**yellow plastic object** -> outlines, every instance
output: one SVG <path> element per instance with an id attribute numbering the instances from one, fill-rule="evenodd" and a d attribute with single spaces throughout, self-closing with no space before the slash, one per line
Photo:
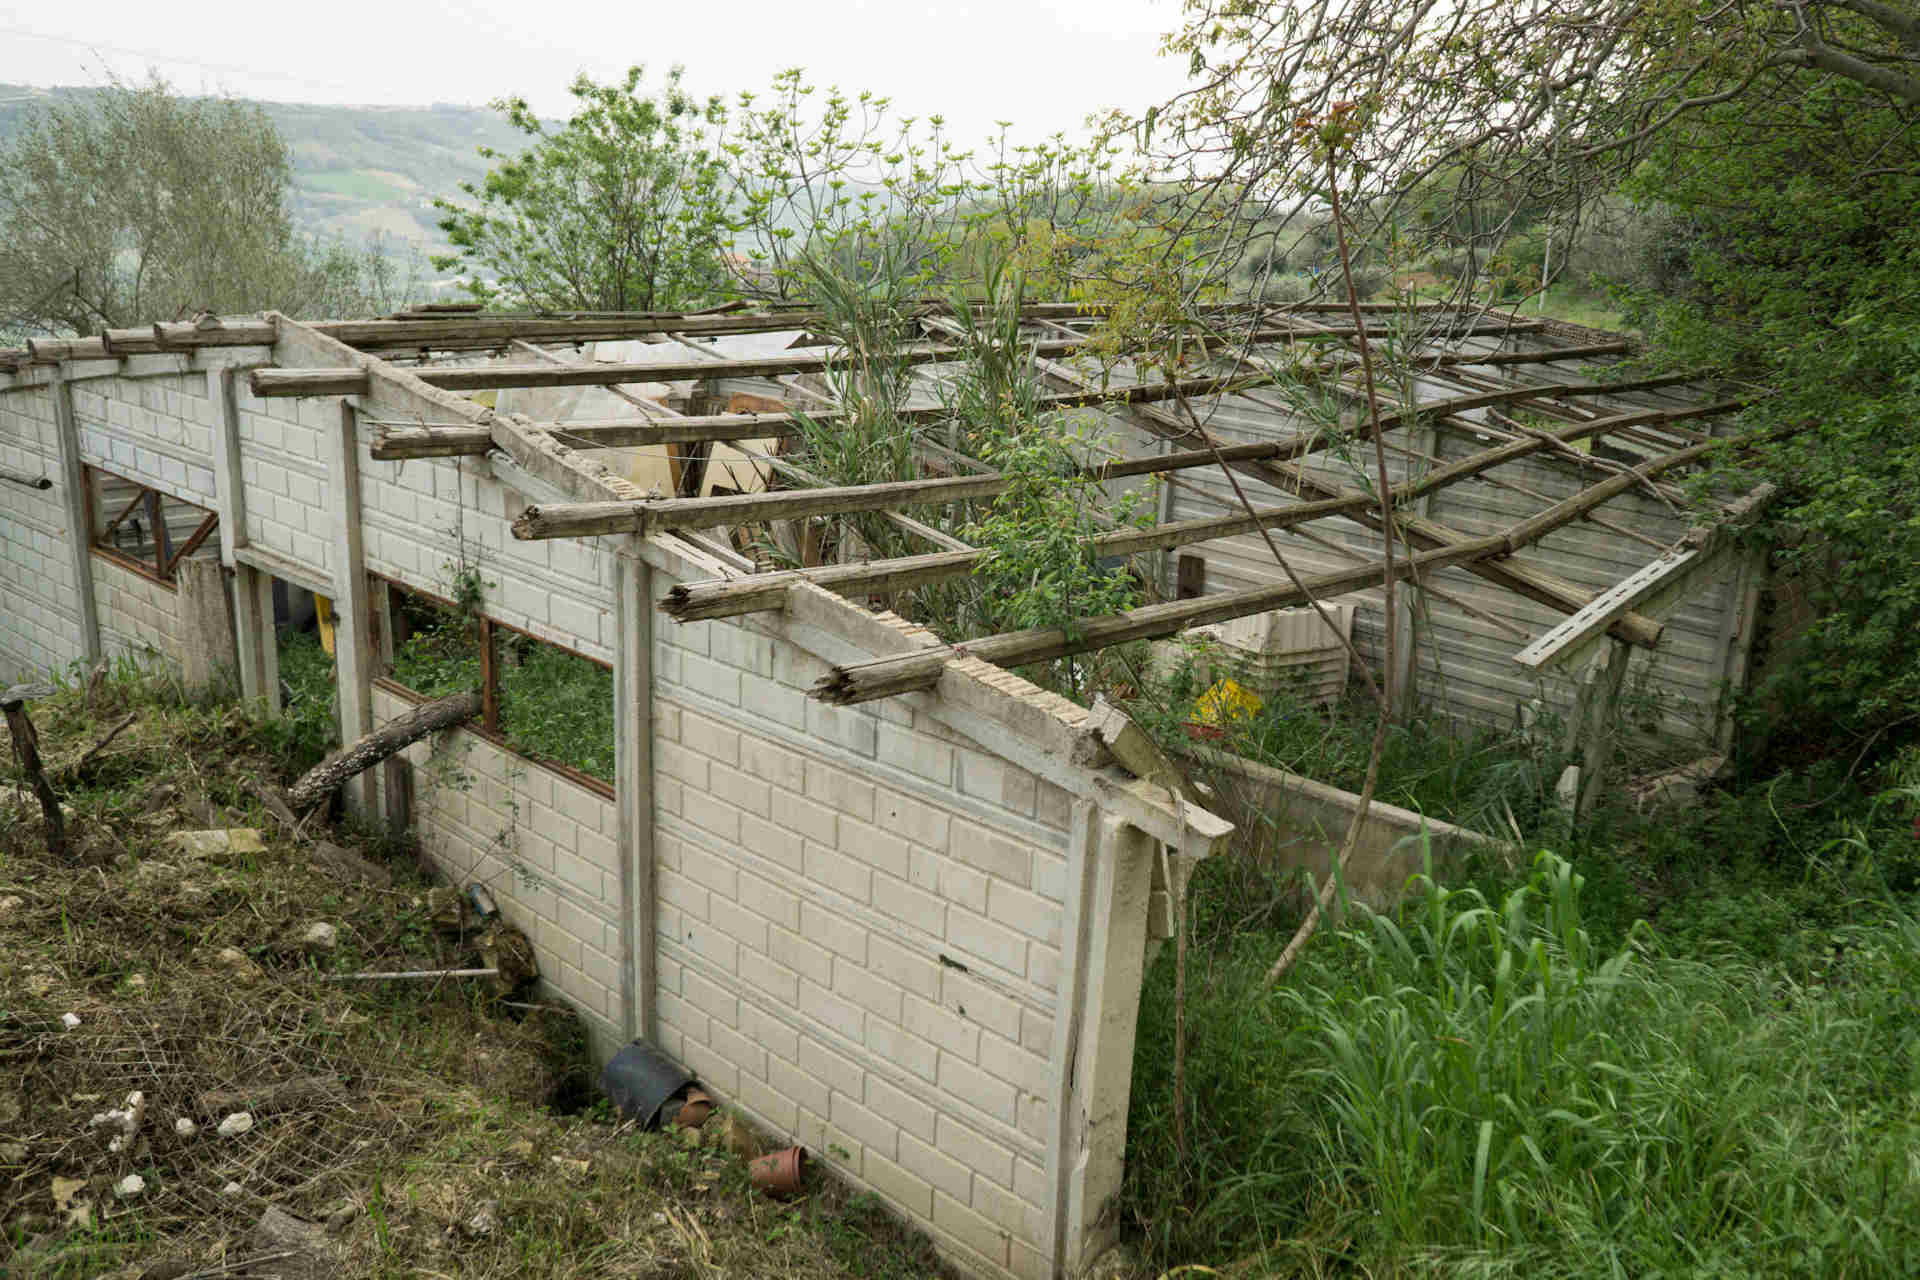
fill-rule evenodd
<path id="1" fill-rule="evenodd" d="M 1259 696 L 1230 678 L 1223 678 L 1212 686 L 1196 701 L 1194 712 L 1195 724 L 1219 725 L 1249 719 L 1261 709 L 1263 701 Z"/>
<path id="2" fill-rule="evenodd" d="M 315 594 L 317 626 L 323 649 L 329 657 L 335 656 L 335 636 L 332 606 L 329 598 Z"/>

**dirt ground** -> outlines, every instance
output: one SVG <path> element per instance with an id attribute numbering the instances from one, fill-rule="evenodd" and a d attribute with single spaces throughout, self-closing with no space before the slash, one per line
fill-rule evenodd
<path id="1" fill-rule="evenodd" d="M 72 687 L 29 705 L 48 772 L 70 813 L 69 856 L 49 856 L 42 819 L 7 750 L 0 750 L 0 1274 L 25 1277 L 504 1276 L 523 1277 L 924 1276 L 945 1274 L 928 1246 L 873 1203 L 811 1173 L 800 1197 L 778 1202 L 751 1188 L 743 1163 L 760 1138 L 724 1112 L 693 1133 L 642 1132 L 618 1122 L 599 1093 L 577 1021 L 527 988 L 503 994 L 489 978 L 339 983 L 330 974 L 480 966 L 484 925 L 453 910 L 407 849 L 312 819 L 299 831 L 281 826 L 262 797 L 296 762 L 275 730 L 232 706 L 191 706 L 166 678 L 124 666 L 92 692 Z M 259 849 L 177 848 L 176 831 L 258 829 Z M 130 716 L 117 738 L 83 758 Z"/>

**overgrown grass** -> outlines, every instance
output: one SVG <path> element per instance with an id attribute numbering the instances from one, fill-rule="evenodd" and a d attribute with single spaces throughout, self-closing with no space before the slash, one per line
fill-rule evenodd
<path id="1" fill-rule="evenodd" d="M 1620 929 L 1621 902 L 1607 901 L 1598 928 L 1586 917 L 1585 880 L 1568 862 L 1542 854 L 1526 882 L 1486 893 L 1419 882 L 1414 900 L 1393 916 L 1357 910 L 1341 931 L 1316 943 L 1284 988 L 1268 989 L 1264 974 L 1286 938 L 1284 929 L 1240 930 L 1195 951 L 1188 985 L 1189 1154 L 1174 1151 L 1170 1105 L 1171 964 L 1159 964 L 1144 990 L 1129 1153 L 1128 1209 L 1156 1263 L 1245 1261 L 1235 1274 L 1410 1273 L 1565 1275 L 1908 1275 L 1920 1268 L 1920 1175 L 1909 1155 L 1920 1134 L 1920 925 L 1910 900 L 1888 892 L 1876 868 L 1910 854 L 1910 794 L 1893 793 L 1893 808 L 1807 873 L 1808 895 L 1784 901 L 1758 890 L 1717 916 L 1711 892 L 1675 896 L 1654 925 Z M 1218 874 L 1195 882 L 1201 902 L 1231 880 Z M 1766 931 L 1802 940 L 1768 952 Z M 1818 892 L 1832 900 L 1824 913 L 1809 910 Z"/>
<path id="2" fill-rule="evenodd" d="M 613 779 L 615 730 L 612 671 L 590 660 L 515 633 L 499 635 L 499 730 L 511 748 L 530 757 L 558 762 L 605 781 Z M 395 653 L 394 678 L 415 692 L 431 699 L 482 687 L 480 651 L 465 621 L 455 612 L 416 598 L 407 603 L 417 629 Z"/>
<path id="3" fill-rule="evenodd" d="M 1469 725 L 1450 726 L 1422 718 L 1389 729 L 1376 799 L 1500 837 L 1510 837 L 1514 821 L 1526 832 L 1564 829 L 1564 819 L 1554 815 L 1553 783 L 1567 760 L 1541 736 L 1496 732 Z M 1242 718 L 1224 718 L 1209 744 L 1251 760 L 1357 792 L 1366 772 L 1375 727 L 1373 705 L 1360 694 L 1327 708 L 1303 702 L 1282 691 L 1266 696 L 1257 710 Z M 1146 679 L 1126 709 L 1162 742 L 1185 741 L 1199 701 L 1208 691 L 1190 663 L 1181 663 L 1161 679 Z"/>
<path id="4" fill-rule="evenodd" d="M 927 1242 L 875 1206 L 815 1177 L 802 1200 L 777 1203 L 750 1189 L 733 1126 L 710 1120 L 699 1143 L 613 1124 L 603 1105 L 577 1113 L 593 1082 L 578 1019 L 534 993 L 510 1007 L 482 983 L 328 983 L 324 973 L 474 965 L 475 938 L 438 920 L 415 861 L 341 828 L 304 833 L 353 847 L 394 877 L 393 885 L 342 879 L 271 822 L 254 784 L 289 776 L 283 735 L 238 706 L 191 705 L 169 674 L 123 662 L 89 704 L 83 681 L 31 705 L 43 756 L 72 817 L 73 861 L 47 855 L 36 805 L 18 796 L 11 759 L 0 753 L 0 1134 L 0 1274 L 49 1278 L 226 1273 L 235 1259 L 257 1257 L 253 1226 L 269 1205 L 328 1227 L 323 1270 L 349 1276 L 511 1276 L 553 1280 L 614 1276 L 849 1276 L 901 1280 L 945 1274 Z M 256 1106 L 256 1125 L 240 1138 L 176 1133 L 172 1123 L 214 1089 L 253 1095 L 280 1081 L 324 1078 L 328 1096 L 282 1111 Z M 260 826 L 265 852 L 205 860 L 166 847 L 171 829 Z M 88 1116 L 142 1089 L 149 1121 L 132 1148 L 112 1150 Z M 295 640 L 283 676 L 325 707 L 318 643 Z M 316 956 L 299 942 L 314 919 L 337 925 L 337 949 Z M 136 720 L 81 771 L 85 750 L 130 712 Z M 115 1196 L 113 1185 L 135 1171 L 147 1182 L 137 1199 Z M 91 1226 L 69 1219 L 75 1201 L 91 1206 Z"/>

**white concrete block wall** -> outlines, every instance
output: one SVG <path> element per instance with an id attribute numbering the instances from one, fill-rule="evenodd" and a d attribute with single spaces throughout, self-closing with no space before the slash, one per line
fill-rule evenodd
<path id="1" fill-rule="evenodd" d="M 248 541 L 326 575 L 331 575 L 332 496 L 327 474 L 324 431 L 337 422 L 337 400 L 261 399 L 252 395 L 247 378 L 236 378 L 235 393 Z"/>
<path id="2" fill-rule="evenodd" d="M 561 773 L 520 757 L 481 735 L 462 728 L 413 745 L 405 754 L 412 767 L 415 829 L 422 847 L 454 886 L 485 883 L 508 921 L 523 930 L 534 945 L 542 981 L 581 1011 L 602 1060 L 624 1042 L 620 944 L 620 863 L 615 837 L 616 807 L 612 799 Z M 381 725 L 409 711 L 416 701 L 382 682 L 374 688 L 375 723 Z"/>
<path id="3" fill-rule="evenodd" d="M 783 637 L 732 622 L 678 624 L 656 621 L 657 1038 L 710 1086 L 914 1219 L 955 1260 L 978 1274 L 1044 1275 L 1048 1066 L 1060 959 L 1069 804 L 1065 793 L 966 741 L 900 701 L 837 709 L 805 697 L 826 665 Z"/>
<path id="4" fill-rule="evenodd" d="M 177 589 L 133 570 L 104 555 L 93 554 L 90 562 L 103 654 L 141 659 L 158 658 L 175 667 L 182 661 Z"/>
<path id="5" fill-rule="evenodd" d="M 16 473 L 53 479 L 55 487 L 39 490 L 0 482 L 0 683 L 10 683 L 65 667 L 85 654 L 80 633 L 79 601 L 67 546 L 67 528 L 52 397 L 44 381 L 0 386 L 0 465 Z"/>
<path id="6" fill-rule="evenodd" d="M 167 357 L 162 371 L 150 375 L 88 378 L 69 383 L 82 461 L 209 510 L 216 504 L 213 464 L 213 433 L 217 423 L 216 408 L 206 396 L 206 375 L 179 357 Z"/>
<path id="7" fill-rule="evenodd" d="M 473 459 L 423 459 L 397 463 L 372 461 L 369 451 L 370 432 L 363 432 L 360 460 L 365 554 L 369 570 L 444 597 L 450 595 L 456 567 L 463 562 L 478 568 L 484 585 L 485 612 L 494 619 L 604 662 L 612 662 L 615 648 L 612 595 L 613 559 L 593 540 L 516 541 L 510 533 L 511 522 L 530 502 L 493 479 L 485 462 Z"/>

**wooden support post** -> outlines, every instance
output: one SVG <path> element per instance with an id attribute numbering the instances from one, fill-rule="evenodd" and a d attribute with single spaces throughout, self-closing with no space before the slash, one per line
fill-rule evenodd
<path id="1" fill-rule="evenodd" d="M 1406 591 L 1398 593 L 1398 607 L 1394 620 L 1397 669 L 1392 675 L 1393 697 L 1396 715 L 1402 723 L 1411 723 L 1417 714 L 1419 611 L 1422 602 L 1418 576 L 1409 578 Z M 1417 455 L 1423 453 L 1438 456 L 1439 434 L 1431 419 L 1420 419 L 1410 425 L 1410 445 L 1409 468 L 1417 464 Z M 1434 489 L 1425 489 L 1412 501 L 1410 514 L 1422 520 L 1430 518 Z"/>
<path id="2" fill-rule="evenodd" d="M 331 551 L 333 566 L 335 617 L 335 650 L 341 741 L 349 744 L 359 741 L 373 730 L 372 689 L 372 656 L 369 633 L 370 607 L 361 522 L 360 478 L 358 466 L 357 409 L 342 403 L 335 429 L 327 434 L 330 499 L 334 522 Z M 361 818 L 372 818 L 375 808 L 372 775 L 361 773 L 346 782 L 343 789 L 348 811 Z"/>
<path id="3" fill-rule="evenodd" d="M 37 735 L 25 705 L 34 698 L 49 696 L 54 691 L 48 685 L 15 685 L 0 693 L 0 709 L 4 714 L 18 766 L 30 785 L 42 810 L 48 848 L 53 857 L 64 859 L 68 851 L 64 819 L 58 798 L 47 780 L 38 751 Z"/>
<path id="4" fill-rule="evenodd" d="M 72 407 L 71 388 L 62 365 L 53 368 L 48 388 L 53 401 L 59 448 L 63 502 L 67 518 L 69 561 L 76 597 L 79 644 L 88 667 L 98 664 L 102 654 L 100 631 L 91 568 L 92 527 L 85 469 L 81 460 L 76 419 Z"/>
<path id="5" fill-rule="evenodd" d="M 621 862 L 622 1013 L 627 1037 L 652 1038 L 656 957 L 653 842 L 654 829 L 653 724 L 653 581 L 651 567 L 640 558 L 639 539 L 625 539 L 615 555 L 616 662 L 614 671 L 617 831 Z"/>
<path id="6" fill-rule="evenodd" d="M 1583 819 L 1590 814 L 1599 797 L 1605 774 L 1613 752 L 1618 730 L 1618 708 L 1633 648 L 1621 641 L 1610 639 L 1608 659 L 1593 688 L 1582 719 L 1582 760 L 1575 814 L 1576 819 Z"/>
<path id="7" fill-rule="evenodd" d="M 1144 971 L 1147 916 L 1156 843 L 1143 832 L 1108 814 L 1095 815 L 1099 827 L 1078 924 L 1084 934 L 1083 970 L 1075 977 L 1080 996 L 1072 1046 L 1062 1156 L 1066 1206 L 1057 1243 L 1057 1274 L 1076 1275 L 1115 1239 L 1119 1224 L 1113 1206 L 1122 1184 L 1136 1024 Z"/>

